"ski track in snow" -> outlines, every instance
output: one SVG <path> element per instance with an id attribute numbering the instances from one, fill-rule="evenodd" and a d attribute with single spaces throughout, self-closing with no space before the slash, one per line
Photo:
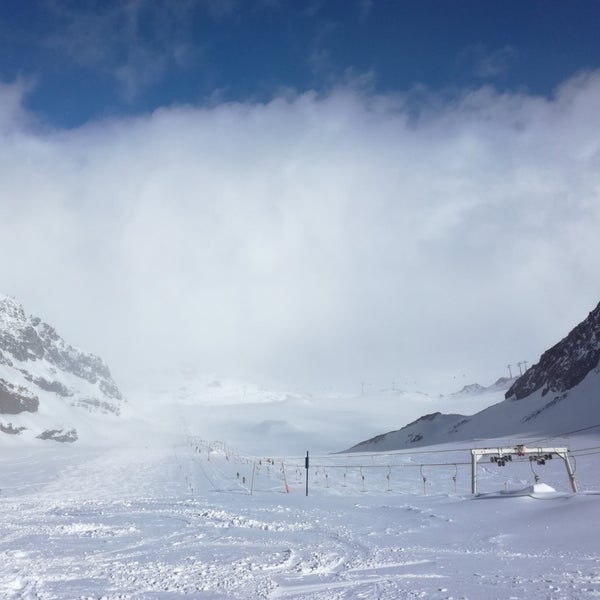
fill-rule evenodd
<path id="1" fill-rule="evenodd" d="M 600 495 L 562 493 L 551 497 L 473 498 L 461 488 L 458 494 L 449 493 L 447 475 L 427 478 L 436 493 L 424 497 L 421 478 L 407 475 L 388 491 L 382 473 L 368 471 L 369 487 L 363 494 L 358 472 L 343 480 L 339 471 L 325 477 L 323 469 L 310 472 L 311 496 L 305 498 L 302 469 L 289 476 L 291 494 L 286 494 L 277 463 L 257 466 L 253 496 L 249 494 L 253 464 L 249 458 L 214 452 L 209 457 L 190 444 L 168 449 L 149 448 L 100 450 L 64 448 L 37 450 L 9 449 L 0 460 L 2 518 L 0 528 L 0 597 L 8 599 L 134 599 L 143 598 L 336 599 L 600 598 L 600 550 L 598 518 Z M 500 488 L 499 473 L 488 468 L 482 470 L 482 481 Z M 557 468 L 551 474 L 559 481 L 562 475 Z M 589 469 L 598 468 L 589 456 Z M 347 457 L 330 458 L 343 464 Z"/>

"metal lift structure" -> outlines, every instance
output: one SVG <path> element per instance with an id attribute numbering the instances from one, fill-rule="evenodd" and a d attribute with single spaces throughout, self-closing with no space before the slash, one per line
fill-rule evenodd
<path id="1" fill-rule="evenodd" d="M 473 495 L 477 493 L 477 463 L 484 456 L 489 456 L 489 461 L 495 463 L 500 467 L 505 466 L 507 462 L 512 462 L 513 456 L 521 460 L 528 456 L 530 462 L 535 462 L 539 465 L 543 465 L 547 460 L 551 460 L 555 456 L 560 458 L 564 461 L 572 491 L 577 493 L 577 486 L 574 472 L 569 459 L 569 450 L 565 447 L 528 447 L 523 444 L 519 444 L 510 447 L 483 448 L 471 449 L 472 481 L 471 490 Z"/>

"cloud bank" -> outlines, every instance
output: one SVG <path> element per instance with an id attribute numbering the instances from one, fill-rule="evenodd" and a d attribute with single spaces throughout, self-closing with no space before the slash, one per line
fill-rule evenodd
<path id="1" fill-rule="evenodd" d="M 593 308 L 600 293 L 600 110 L 600 72 L 583 74 L 564 83 L 551 99 L 524 94 L 500 94 L 486 87 L 445 98 L 426 94 L 377 95 L 356 89 L 339 89 L 327 95 L 285 94 L 266 104 L 233 103 L 209 107 L 173 106 L 141 117 L 106 120 L 68 131 L 48 129 L 22 108 L 23 84 L 0 86 L 0 198 L 1 290 L 24 301 L 27 310 L 51 321 L 68 340 L 104 356 L 122 379 L 131 367 L 144 363 L 184 363 L 221 374 L 300 386 L 359 387 L 361 380 L 378 385 L 465 377 L 485 383 L 505 373 L 507 362 L 534 361 Z"/>

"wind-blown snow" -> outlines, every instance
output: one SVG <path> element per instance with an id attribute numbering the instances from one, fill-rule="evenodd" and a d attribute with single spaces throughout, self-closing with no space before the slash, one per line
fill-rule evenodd
<path id="1" fill-rule="evenodd" d="M 164 372 L 157 371 L 138 377 L 139 386 L 124 390 L 132 412 L 148 416 L 150 423 L 140 427 L 151 427 L 159 436 L 169 431 L 176 436 L 183 421 L 195 433 L 209 439 L 222 439 L 233 440 L 247 451 L 253 453 L 298 454 L 308 450 L 322 453 L 337 452 L 368 436 L 373 436 L 389 429 L 390 425 L 402 425 L 424 414 L 437 411 L 460 410 L 471 414 L 502 400 L 506 386 L 473 395 L 440 395 L 429 390 L 399 389 L 366 389 L 363 396 L 359 390 L 354 394 L 326 392 L 308 394 L 289 389 L 264 389 L 255 385 L 229 381 L 215 376 L 207 376 L 192 369 Z"/>
<path id="2" fill-rule="evenodd" d="M 367 390 L 365 395 L 308 395 L 206 378 L 191 372 L 184 378 L 175 372 L 134 392 L 118 428 L 119 445 L 64 445 L 3 435 L 0 467 L 0 597 L 9 600 L 225 598 L 250 600 L 287 598 L 333 600 L 353 599 L 550 598 L 594 598 L 600 596 L 600 554 L 598 550 L 600 495 L 600 437 L 589 436 L 555 441 L 574 450 L 579 494 L 572 493 L 563 463 L 558 457 L 542 466 L 517 458 L 504 467 L 483 460 L 478 464 L 478 496 L 471 496 L 470 446 L 463 442 L 405 452 L 333 454 L 361 431 L 380 430 L 385 423 L 404 420 L 458 403 L 476 410 L 501 399 L 503 389 L 449 396 L 397 390 Z M 304 452 L 312 453 L 308 474 L 309 496 L 305 496 Z"/>
<path id="3" fill-rule="evenodd" d="M 537 469 L 551 488 L 533 484 L 534 474 L 528 462 L 516 463 L 505 468 L 481 464 L 479 497 L 469 495 L 468 453 L 458 448 L 440 448 L 428 454 L 313 456 L 309 477 L 309 496 L 305 497 L 303 458 L 250 457 L 225 445 L 182 436 L 177 444 L 163 446 L 147 445 L 99 450 L 57 446 L 41 449 L 23 447 L 6 450 L 0 459 L 0 477 L 3 483 L 0 499 L 0 597 L 9 599 L 136 598 L 342 599 L 453 598 L 595 598 L 600 594 L 600 560 L 597 517 L 600 506 L 598 455 L 579 457 L 576 469 L 583 494 L 571 494 L 560 459 Z M 577 447 L 598 446 L 597 438 L 572 440 Z"/>

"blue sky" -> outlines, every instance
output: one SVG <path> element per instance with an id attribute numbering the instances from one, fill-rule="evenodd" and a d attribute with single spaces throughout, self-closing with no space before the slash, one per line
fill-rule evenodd
<path id="1" fill-rule="evenodd" d="M 29 83 L 26 105 L 44 120 L 59 127 L 74 127 L 94 119 L 121 114 L 136 114 L 175 104 L 199 105 L 227 101 L 267 101 L 285 89 L 325 92 L 350 80 L 379 92 L 405 92 L 419 87 L 451 94 L 460 89 L 490 84 L 502 91 L 524 90 L 533 94 L 551 95 L 558 84 L 579 71 L 600 67 L 600 44 L 597 33 L 600 18 L 600 2 L 589 0 L 558 1 L 510 0 L 500 2 L 464 0 L 422 0 L 415 2 L 392 0 L 186 0 L 182 2 L 130 0 L 21 0 L 0 3 L 0 79 L 7 83 L 19 78 Z"/>
<path id="2" fill-rule="evenodd" d="M 426 390 L 453 389 L 475 381 L 485 385 L 508 373 L 507 363 L 531 363 L 587 315 L 600 299 L 600 102 L 599 1 L 443 1 L 127 0 L 118 1 L 5 0 L 0 11 L 0 292 L 18 297 L 29 312 L 45 318 L 72 343 L 104 356 L 119 378 L 129 378 L 133 367 L 156 362 L 191 365 L 218 376 L 315 389 L 330 387 L 359 391 L 361 381 L 384 388 L 393 382 Z"/>

